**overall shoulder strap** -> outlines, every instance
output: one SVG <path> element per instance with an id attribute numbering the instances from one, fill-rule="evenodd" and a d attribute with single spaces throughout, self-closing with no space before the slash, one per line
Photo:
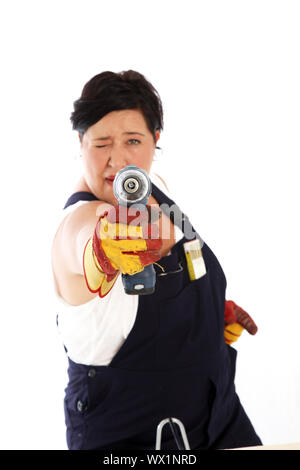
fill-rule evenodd
<path id="1" fill-rule="evenodd" d="M 203 246 L 204 242 L 196 231 L 193 227 L 186 214 L 184 214 L 176 203 L 171 199 L 152 182 L 152 195 L 157 201 L 162 211 L 169 217 L 173 224 L 180 228 L 184 235 L 184 237 L 182 241 L 191 240 L 195 238 L 199 238 L 201 247 Z"/>
<path id="2" fill-rule="evenodd" d="M 85 191 L 81 191 L 79 192 L 73 193 L 68 199 L 64 207 L 64 209 L 65 209 L 70 206 L 75 204 L 80 201 L 89 201 L 98 200 L 98 198 L 93 194 L 89 192 Z"/>

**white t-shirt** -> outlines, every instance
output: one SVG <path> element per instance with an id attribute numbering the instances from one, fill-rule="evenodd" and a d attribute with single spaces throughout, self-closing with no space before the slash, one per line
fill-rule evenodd
<path id="1" fill-rule="evenodd" d="M 71 360 L 77 363 L 88 365 L 108 365 L 123 344 L 134 325 L 138 309 L 139 295 L 129 295 L 125 293 L 122 281 L 122 277 L 118 276 L 115 284 L 109 293 L 103 298 L 97 296 L 90 301 L 81 305 L 73 306 L 64 301 L 55 291 L 58 302 L 58 328 L 64 345 Z M 167 195 L 171 197 L 160 179 L 154 174 L 149 174 L 150 178 L 153 183 Z M 88 201 L 80 201 L 69 207 L 63 211 L 62 218 L 77 207 Z M 179 228 L 175 226 L 175 240 L 176 242 L 183 237 L 183 233 Z"/>

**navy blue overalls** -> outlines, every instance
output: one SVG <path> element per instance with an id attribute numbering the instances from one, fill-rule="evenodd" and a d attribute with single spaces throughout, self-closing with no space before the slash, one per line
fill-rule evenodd
<path id="1" fill-rule="evenodd" d="M 108 366 L 100 366 L 77 364 L 69 359 L 69 381 L 64 399 L 68 449 L 115 450 L 120 449 L 153 450 L 155 446 L 156 428 L 160 421 L 169 417 L 179 418 L 184 424 L 191 449 L 210 449 L 257 445 L 262 444 L 236 395 L 234 383 L 236 352 L 232 347 L 226 345 L 224 339 L 224 315 L 226 280 L 222 269 L 216 257 L 205 243 L 202 250 L 207 272 L 202 278 L 190 282 L 183 246 L 185 236 L 172 247 L 171 254 L 157 261 L 164 271 L 154 264 L 157 275 L 155 293 L 139 297 L 138 309 L 135 323 L 126 340 Z M 177 449 L 171 430 L 164 426 L 161 449 Z M 96 200 L 96 196 L 86 192 L 79 192 L 72 195 L 67 202 L 66 207 L 80 200 Z M 152 194 L 159 204 L 175 204 L 164 193 L 153 184 Z"/>

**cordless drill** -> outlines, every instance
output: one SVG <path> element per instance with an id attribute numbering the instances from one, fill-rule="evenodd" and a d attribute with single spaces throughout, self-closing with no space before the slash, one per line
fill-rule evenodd
<path id="1" fill-rule="evenodd" d="M 113 187 L 114 194 L 120 205 L 128 207 L 135 206 L 140 211 L 148 211 L 146 206 L 152 189 L 151 181 L 147 173 L 143 170 L 135 165 L 128 165 L 117 173 L 114 180 Z M 132 295 L 142 295 L 151 294 L 155 291 L 156 275 L 153 264 L 144 267 L 143 271 L 133 275 L 126 274 L 122 274 L 122 281 L 126 293 Z"/>

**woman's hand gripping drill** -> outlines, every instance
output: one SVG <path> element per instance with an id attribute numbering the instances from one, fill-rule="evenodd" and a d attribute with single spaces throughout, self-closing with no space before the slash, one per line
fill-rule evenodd
<path id="1" fill-rule="evenodd" d="M 119 205 L 115 205 L 101 214 L 96 225 L 93 236 L 89 239 L 84 250 L 83 263 L 85 279 L 89 290 L 94 293 L 98 292 L 100 297 L 106 296 L 113 286 L 120 272 L 124 274 L 128 274 L 132 275 L 143 271 L 144 267 L 150 265 L 161 258 L 160 250 L 162 246 L 162 241 L 159 235 L 159 228 L 157 222 L 160 216 L 160 212 L 158 208 L 151 206 L 146 206 L 147 211 L 135 211 L 133 205 L 129 208 Z"/>

